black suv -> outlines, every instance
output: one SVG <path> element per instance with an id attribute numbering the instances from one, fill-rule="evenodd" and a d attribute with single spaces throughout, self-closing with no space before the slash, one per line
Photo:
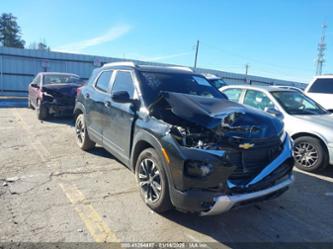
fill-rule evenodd
<path id="1" fill-rule="evenodd" d="M 293 163 L 291 141 L 283 128 L 283 124 L 280 120 L 262 112 L 229 101 L 201 75 L 193 73 L 190 69 L 175 67 L 162 67 L 139 65 L 129 62 L 108 63 L 101 68 L 94 71 L 87 85 L 79 89 L 74 112 L 76 119 L 75 127 L 78 145 L 84 150 L 89 150 L 97 144 L 101 145 L 121 161 L 135 173 L 142 198 L 148 206 L 157 212 L 162 212 L 174 207 L 181 211 L 197 213 L 204 215 L 217 214 L 238 206 L 275 197 L 284 192 L 293 181 L 292 171 Z"/>

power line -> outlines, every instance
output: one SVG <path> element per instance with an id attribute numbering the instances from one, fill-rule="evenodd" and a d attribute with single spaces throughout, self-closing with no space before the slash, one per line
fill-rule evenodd
<path id="1" fill-rule="evenodd" d="M 279 68 L 285 70 L 287 69 L 288 70 L 292 69 L 297 70 L 300 72 L 308 72 L 308 70 L 310 71 L 311 69 L 300 68 L 294 67 L 285 67 L 275 64 L 270 63 L 272 62 L 268 62 L 260 60 L 253 58 L 246 57 L 237 53 L 231 52 L 227 50 L 221 49 L 215 46 L 213 46 L 204 42 L 201 41 L 201 44 L 205 45 L 207 47 L 215 50 L 221 53 L 222 54 L 227 54 L 244 59 L 244 60 L 249 61 L 257 62 L 257 64 L 264 65 L 270 67 L 274 69 Z"/>

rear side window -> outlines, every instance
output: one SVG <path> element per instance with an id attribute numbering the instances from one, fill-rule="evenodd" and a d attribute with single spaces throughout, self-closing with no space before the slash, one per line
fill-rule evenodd
<path id="1" fill-rule="evenodd" d="M 102 72 L 97 81 L 95 87 L 100 90 L 104 92 L 107 92 L 109 85 L 112 74 L 113 71 L 106 71 Z"/>
<path id="2" fill-rule="evenodd" d="M 101 69 L 97 68 L 93 70 L 87 82 L 88 85 L 92 85 L 94 81 L 100 70 Z"/>
<path id="3" fill-rule="evenodd" d="M 258 91 L 252 90 L 247 90 L 247 91 L 244 98 L 244 104 L 261 110 L 265 110 L 265 108 L 274 108 L 274 105 L 268 97 L 263 93 Z"/>
<path id="4" fill-rule="evenodd" d="M 42 85 L 41 84 L 41 75 L 36 76 L 33 80 L 32 83 L 37 85 L 38 86 Z"/>
<path id="5" fill-rule="evenodd" d="M 130 72 L 120 71 L 118 71 L 113 85 L 112 92 L 112 93 L 120 91 L 127 91 L 131 99 L 134 95 L 134 86 L 131 74 Z"/>
<path id="6" fill-rule="evenodd" d="M 333 94 L 333 79 L 317 79 L 312 85 L 309 90 L 308 92 L 313 93 Z"/>
<path id="7" fill-rule="evenodd" d="M 236 102 L 240 102 L 239 101 L 242 91 L 242 89 L 228 89 L 222 92 L 227 96 L 229 100 Z"/>

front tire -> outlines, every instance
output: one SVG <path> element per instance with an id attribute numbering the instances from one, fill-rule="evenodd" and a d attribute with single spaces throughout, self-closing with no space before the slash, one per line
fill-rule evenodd
<path id="1" fill-rule="evenodd" d="M 158 213 L 162 213 L 167 211 L 171 209 L 172 205 L 170 199 L 168 182 L 166 174 L 162 165 L 162 161 L 156 152 L 153 148 L 149 148 L 140 153 L 136 165 L 136 178 L 140 189 L 140 193 L 141 197 L 147 205 L 153 210 Z"/>
<path id="2" fill-rule="evenodd" d="M 77 143 L 80 148 L 85 151 L 87 151 L 95 147 L 95 144 L 89 137 L 85 121 L 84 116 L 83 114 L 79 114 L 77 117 L 75 124 L 76 138 Z"/>
<path id="3" fill-rule="evenodd" d="M 294 152 L 295 161 L 296 167 L 302 170 L 309 172 L 313 172 L 323 170 L 328 164 L 328 154 L 325 147 L 319 139 L 312 137 L 308 136 L 304 136 L 295 139 Z"/>
<path id="4" fill-rule="evenodd" d="M 37 114 L 37 118 L 40 120 L 46 120 L 48 117 L 48 109 L 42 104 L 40 100 L 37 101 L 37 106 L 36 110 Z"/>

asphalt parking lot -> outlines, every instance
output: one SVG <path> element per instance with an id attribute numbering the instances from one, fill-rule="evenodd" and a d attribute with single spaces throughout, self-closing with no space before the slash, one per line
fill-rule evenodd
<path id="1" fill-rule="evenodd" d="M 141 242 L 181 241 L 192 242 L 218 242 L 228 247 L 237 242 L 333 242 L 333 167 L 317 175 L 295 171 L 295 182 L 291 189 L 278 199 L 236 210 L 218 216 L 200 217 L 172 211 L 162 216 L 149 210 L 140 198 L 133 174 L 124 166 L 102 148 L 98 147 L 89 153 L 81 151 L 75 142 L 71 119 L 52 119 L 46 122 L 37 121 L 35 112 L 26 108 L 11 108 L 0 108 L 0 242 L 24 242 L 94 242 L 112 241 Z"/>

